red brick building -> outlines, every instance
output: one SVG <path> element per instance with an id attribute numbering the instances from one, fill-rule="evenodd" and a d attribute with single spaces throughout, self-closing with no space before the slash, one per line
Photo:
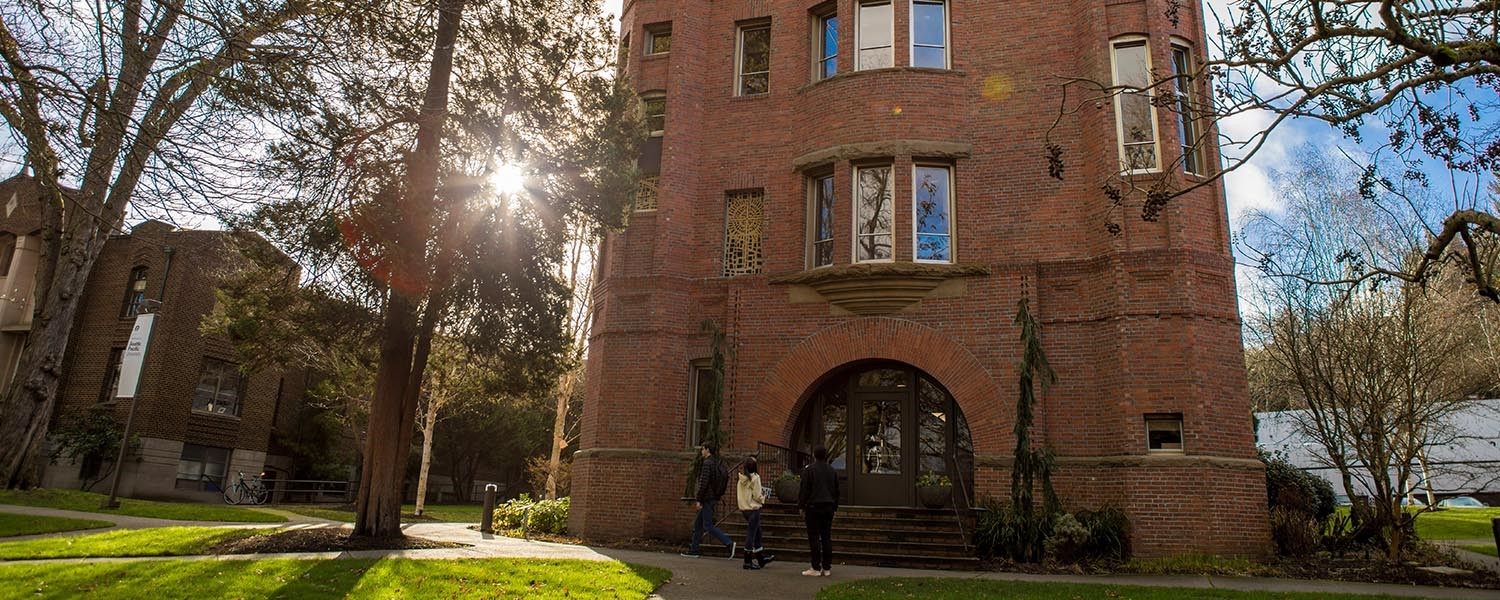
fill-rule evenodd
<path id="1" fill-rule="evenodd" d="M 1191 147 L 1195 124 L 1142 93 L 1122 95 L 1063 118 L 1051 137 L 1066 149 L 1066 178 L 1049 178 L 1043 136 L 1058 114 L 1061 75 L 1129 85 L 1190 66 L 1204 56 L 1200 4 L 1185 2 L 1173 24 L 1165 1 L 999 3 L 976 0 L 633 0 L 622 15 L 622 69 L 642 97 L 653 137 L 640 164 L 648 176 L 627 229 L 609 236 L 602 252 L 580 452 L 575 456 L 572 529 L 588 537 L 685 537 L 692 509 L 678 500 L 691 449 L 701 432 L 710 341 L 701 324 L 710 320 L 724 331 L 729 346 L 723 423 L 731 455 L 755 452 L 763 443 L 806 451 L 820 443 L 831 448 L 849 505 L 912 506 L 915 477 L 930 470 L 949 475 L 980 498 L 1009 494 L 1020 333 L 1013 321 L 1019 299 L 1029 298 L 1058 381 L 1039 401 L 1034 438 L 1058 454 L 1057 487 L 1067 510 L 1119 505 L 1132 517 L 1135 554 L 1261 554 L 1268 541 L 1263 473 L 1254 451 L 1223 192 L 1214 184 L 1172 202 L 1154 223 L 1117 212 L 1101 194 L 1098 184 L 1117 172 L 1193 180 L 1218 159 L 1216 147 Z M 1203 95 L 1202 81 L 1155 94 Z"/>

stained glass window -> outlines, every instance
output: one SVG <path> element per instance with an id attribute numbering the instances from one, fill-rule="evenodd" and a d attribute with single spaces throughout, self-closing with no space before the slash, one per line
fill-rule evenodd
<path id="1" fill-rule="evenodd" d="M 833 261 L 833 227 L 835 196 L 833 175 L 828 175 L 812 179 L 811 190 L 812 199 L 811 208 L 812 217 L 811 238 L 812 267 L 832 265 Z"/>
<path id="2" fill-rule="evenodd" d="M 947 167 L 933 166 L 917 166 L 914 171 L 915 191 L 914 196 L 915 260 L 926 262 L 948 262 L 952 261 L 951 240 L 951 200 L 950 171 Z"/>
<path id="3" fill-rule="evenodd" d="M 893 258 L 892 234 L 893 212 L 893 196 L 891 186 L 891 166 L 861 168 L 856 171 L 858 203 L 856 218 L 855 262 L 889 260 Z"/>
<path id="4" fill-rule="evenodd" d="M 643 177 L 639 183 L 635 201 L 634 210 L 639 211 L 655 210 L 658 206 L 659 188 L 660 179 L 659 176 Z"/>
<path id="5" fill-rule="evenodd" d="M 728 193 L 726 209 L 725 247 L 723 272 L 725 276 L 735 276 L 761 273 L 763 261 L 763 230 L 764 194 L 762 190 L 752 190 Z"/>

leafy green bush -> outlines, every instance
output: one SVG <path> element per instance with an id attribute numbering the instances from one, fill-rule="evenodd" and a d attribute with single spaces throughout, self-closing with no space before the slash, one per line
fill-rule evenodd
<path id="1" fill-rule="evenodd" d="M 934 472 L 926 472 L 919 476 L 916 482 L 916 487 L 939 487 L 952 485 L 951 481 L 947 476 Z"/>
<path id="2" fill-rule="evenodd" d="M 1131 528 L 1129 519 L 1122 509 L 1111 506 L 1107 506 L 1095 511 L 1081 511 L 1075 514 L 1078 521 L 1088 529 L 1090 535 L 1081 557 L 1085 560 L 1113 559 L 1118 560 L 1126 560 L 1130 557 L 1129 540 Z"/>
<path id="3" fill-rule="evenodd" d="M 1029 516 L 1021 511 L 1013 510 L 1011 506 L 991 500 L 985 503 L 984 510 L 977 519 L 975 538 L 976 548 L 981 557 L 987 558 L 1000 557 L 1022 562 L 1040 560 L 1036 550 L 1044 548 L 1045 542 L 1052 532 L 1053 516 L 1043 511 L 1034 512 Z"/>
<path id="4" fill-rule="evenodd" d="M 495 508 L 494 515 L 494 527 L 498 530 L 514 532 L 529 532 L 561 535 L 566 534 L 570 499 L 565 497 L 554 500 L 533 501 L 528 494 L 523 494 Z"/>
<path id="5" fill-rule="evenodd" d="M 1326 519 L 1335 512 L 1336 500 L 1331 484 L 1322 478 L 1311 474 L 1293 465 L 1280 456 L 1262 453 L 1260 457 L 1266 468 L 1266 480 L 1269 509 L 1280 507 L 1303 512 L 1320 522 Z"/>
<path id="6" fill-rule="evenodd" d="M 1279 506 L 1270 510 L 1269 517 L 1273 540 L 1277 547 L 1278 554 L 1285 556 L 1306 556 L 1316 551 L 1321 544 L 1321 528 L 1318 522 L 1306 512 L 1285 507 Z"/>
<path id="7" fill-rule="evenodd" d="M 1088 527 L 1078 521 L 1074 515 L 1067 513 L 1061 513 L 1053 520 L 1052 531 L 1045 543 L 1046 553 L 1057 561 L 1067 563 L 1077 562 L 1082 559 L 1083 550 L 1089 542 L 1090 534 Z"/>
<path id="8" fill-rule="evenodd" d="M 790 470 L 785 470 L 775 480 L 776 483 L 780 483 L 785 481 L 800 482 L 800 476 Z"/>

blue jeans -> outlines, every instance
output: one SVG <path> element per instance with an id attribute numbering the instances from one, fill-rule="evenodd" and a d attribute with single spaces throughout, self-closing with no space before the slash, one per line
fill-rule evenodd
<path id="1" fill-rule="evenodd" d="M 762 533 L 760 525 L 761 517 L 761 509 L 747 511 L 742 511 L 747 523 L 745 548 L 747 552 L 761 549 L 762 539 Z"/>
<path id="2" fill-rule="evenodd" d="M 699 511 L 694 522 L 692 537 L 690 543 L 690 551 L 694 553 L 700 552 L 700 539 L 705 530 L 714 536 L 726 547 L 732 544 L 732 540 L 715 525 L 715 518 L 714 514 L 716 502 L 701 502 Z"/>

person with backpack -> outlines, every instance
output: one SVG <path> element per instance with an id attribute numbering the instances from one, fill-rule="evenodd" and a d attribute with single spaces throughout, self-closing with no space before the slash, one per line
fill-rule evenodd
<path id="1" fill-rule="evenodd" d="M 700 539 L 705 531 L 717 538 L 728 550 L 728 558 L 733 559 L 738 545 L 715 525 L 715 505 L 726 492 L 729 478 L 728 470 L 718 456 L 718 448 L 716 444 L 709 442 L 702 444 L 699 448 L 702 459 L 698 476 L 694 507 L 698 511 L 694 523 L 689 550 L 680 556 L 696 558 L 700 556 Z"/>
<path id="2" fill-rule="evenodd" d="M 765 500 L 765 493 L 758 470 L 757 461 L 752 457 L 745 460 L 737 481 L 737 504 L 746 520 L 746 539 L 743 570 L 759 570 L 774 560 L 774 555 L 765 555 L 762 543 L 762 533 L 760 525 L 761 510 Z"/>
<path id="3" fill-rule="evenodd" d="M 802 472 L 798 499 L 799 507 L 803 511 L 810 548 L 811 567 L 801 573 L 805 576 L 830 576 L 832 551 L 831 544 L 831 527 L 838 507 L 839 489 L 837 473 L 828 463 L 828 450 L 822 446 L 814 448 L 814 463 L 805 467 Z"/>

